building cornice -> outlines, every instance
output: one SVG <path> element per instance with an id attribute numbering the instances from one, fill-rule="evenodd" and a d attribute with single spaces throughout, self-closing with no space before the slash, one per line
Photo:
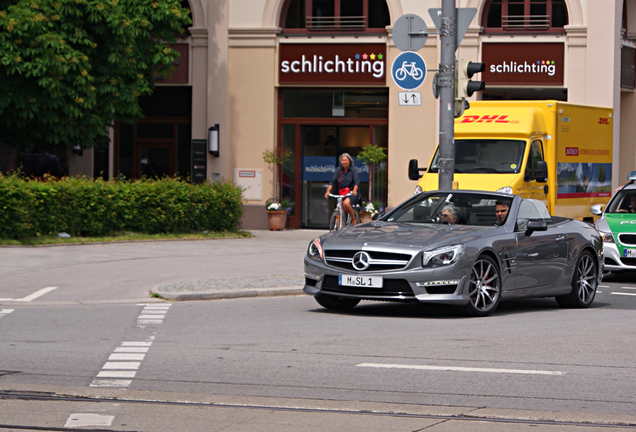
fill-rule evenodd
<path id="1" fill-rule="evenodd" d="M 276 43 L 277 37 L 281 30 L 280 27 L 230 27 L 228 30 L 228 43 L 229 47 L 275 47 Z"/>

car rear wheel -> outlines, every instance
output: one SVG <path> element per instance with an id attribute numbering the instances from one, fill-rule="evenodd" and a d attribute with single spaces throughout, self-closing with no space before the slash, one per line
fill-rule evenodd
<path id="1" fill-rule="evenodd" d="M 355 307 L 360 301 L 360 299 L 340 297 L 329 295 L 319 294 L 314 296 L 315 300 L 322 306 L 327 309 L 344 311 L 345 310 L 349 310 Z"/>
<path id="2" fill-rule="evenodd" d="M 501 296 L 501 278 L 497 264 L 494 259 L 486 255 L 481 255 L 477 259 L 472 268 L 469 280 L 469 301 L 465 308 L 466 312 L 474 316 L 486 316 L 492 314 L 497 307 Z"/>
<path id="3" fill-rule="evenodd" d="M 556 301 L 561 307 L 580 308 L 586 308 L 591 305 L 595 297 L 598 281 L 598 270 L 596 262 L 592 254 L 588 251 L 584 251 L 579 258 L 574 273 L 572 283 L 572 290 L 568 295 L 556 297 Z"/>

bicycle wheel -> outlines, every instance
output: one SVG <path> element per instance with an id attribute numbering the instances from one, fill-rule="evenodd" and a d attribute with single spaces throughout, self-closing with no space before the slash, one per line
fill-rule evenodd
<path id="1" fill-rule="evenodd" d="M 405 79 L 407 75 L 407 72 L 402 68 L 401 68 L 397 70 L 396 71 L 395 75 L 397 80 L 401 81 Z"/>
<path id="2" fill-rule="evenodd" d="M 329 232 L 333 232 L 339 229 L 339 215 L 337 211 L 334 211 L 331 216 L 329 226 Z"/>
<path id="3" fill-rule="evenodd" d="M 359 212 L 355 207 L 354 210 L 354 215 L 358 224 L 361 223 L 361 218 Z"/>

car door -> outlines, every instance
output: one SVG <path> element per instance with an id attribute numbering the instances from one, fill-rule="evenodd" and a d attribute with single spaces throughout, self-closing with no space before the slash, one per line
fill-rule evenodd
<path id="1" fill-rule="evenodd" d="M 553 224 L 545 204 L 537 200 L 527 199 L 522 202 L 518 213 L 515 234 L 517 241 L 517 247 L 513 255 L 516 264 L 513 272 L 515 276 L 515 295 L 535 294 L 547 288 L 556 283 L 562 276 L 565 269 L 569 244 L 567 234 L 561 231 L 558 226 Z M 545 221 L 548 229 L 541 231 L 527 231 L 528 221 Z"/>

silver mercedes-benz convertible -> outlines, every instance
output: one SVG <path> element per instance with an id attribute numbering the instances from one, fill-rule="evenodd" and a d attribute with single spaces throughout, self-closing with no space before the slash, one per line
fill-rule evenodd
<path id="1" fill-rule="evenodd" d="M 485 316 L 493 313 L 501 300 L 528 297 L 555 297 L 560 306 L 586 308 L 592 304 L 603 273 L 603 243 L 598 232 L 589 223 L 550 215 L 543 202 L 508 194 L 474 191 L 453 190 L 425 192 L 415 196 L 371 222 L 353 226 L 317 238 L 310 243 L 304 259 L 305 277 L 304 293 L 314 296 L 320 305 L 328 309 L 345 310 L 353 308 L 362 300 L 439 303 L 461 306 L 471 315 Z"/>

